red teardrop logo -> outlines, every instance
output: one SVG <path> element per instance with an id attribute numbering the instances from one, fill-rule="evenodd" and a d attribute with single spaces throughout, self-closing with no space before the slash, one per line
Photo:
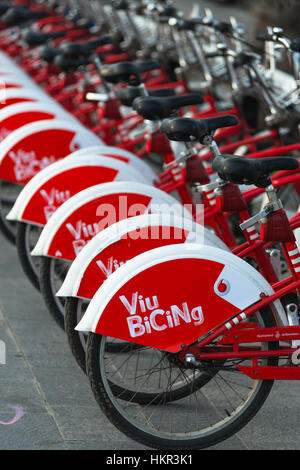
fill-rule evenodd
<path id="1" fill-rule="evenodd" d="M 229 291 L 230 287 L 230 286 L 227 280 L 221 279 L 218 285 L 217 286 L 217 291 L 220 293 L 218 294 L 224 295 Z"/>

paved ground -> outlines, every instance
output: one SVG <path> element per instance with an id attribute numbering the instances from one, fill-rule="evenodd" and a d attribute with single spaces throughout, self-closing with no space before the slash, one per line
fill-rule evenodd
<path id="1" fill-rule="evenodd" d="M 64 334 L 54 323 L 48 313 L 38 292 L 35 292 L 21 270 L 15 249 L 1 237 L 0 242 L 0 338 L 6 345 L 6 365 L 0 365 L 0 449 L 69 450 L 91 449 L 106 450 L 136 450 L 144 448 L 128 439 L 109 423 L 99 409 L 93 397 L 87 380 L 73 359 Z M 213 448 L 226 450 L 287 449 L 300 450 L 299 416 L 300 408 L 299 401 L 300 385 L 296 382 L 283 382 L 276 384 L 263 408 L 251 423 L 238 435 Z"/>
<path id="2" fill-rule="evenodd" d="M 48 313 L 38 292 L 34 291 L 21 270 L 15 249 L 0 236 L 0 450 L 14 450 L 18 449 L 27 450 L 136 450 L 144 448 L 128 439 L 109 423 L 99 409 L 91 393 L 87 379 L 76 365 L 68 346 L 65 335 L 54 323 Z M 211 449 L 236 450 L 300 450 L 299 414 L 300 410 L 299 399 L 300 385 L 296 382 L 282 382 L 276 384 L 264 407 L 251 423 L 236 436 Z M 6 344 L 6 364 L 1 364 L 1 340 Z M 239 8 L 237 13 L 245 16 L 245 10 Z M 187 8 L 192 2 L 185 1 L 183 6 Z M 205 4 L 213 4 L 213 2 L 199 2 Z"/>

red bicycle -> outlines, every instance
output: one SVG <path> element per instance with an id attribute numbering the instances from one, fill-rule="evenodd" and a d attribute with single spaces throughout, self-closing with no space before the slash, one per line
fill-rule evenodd
<path id="1" fill-rule="evenodd" d="M 297 359 L 300 338 L 298 292 L 300 284 L 299 251 L 286 215 L 271 183 L 270 176 L 274 171 L 296 169 L 299 163 L 292 158 L 250 159 L 216 153 L 213 166 L 225 184 L 253 184 L 265 190 L 268 201 L 261 212 L 240 224 L 244 234 L 251 237 L 254 223 L 261 222 L 261 235 L 251 241 L 258 249 L 262 243 L 280 244 L 290 271 L 288 275 L 271 286 L 254 268 L 234 255 L 224 251 L 196 244 L 192 246 L 180 245 L 157 248 L 133 258 L 111 275 L 93 298 L 83 318 L 77 327 L 77 331 L 90 331 L 87 350 L 87 371 L 95 398 L 106 415 L 120 430 L 135 440 L 153 448 L 176 449 L 198 449 L 211 446 L 231 436 L 248 423 L 263 404 L 270 392 L 274 380 L 300 380 L 300 371 Z M 176 138 L 180 132 L 200 140 L 208 133 L 201 121 L 176 120 L 176 126 L 171 120 L 163 126 L 170 137 Z M 120 338 L 124 343 L 124 350 L 116 354 L 105 347 L 109 336 Z M 134 302 L 134 291 L 141 302 Z M 128 351 L 128 342 L 134 343 Z M 152 287 L 145 291 L 145 285 Z M 109 322 L 113 315 L 114 323 Z"/>

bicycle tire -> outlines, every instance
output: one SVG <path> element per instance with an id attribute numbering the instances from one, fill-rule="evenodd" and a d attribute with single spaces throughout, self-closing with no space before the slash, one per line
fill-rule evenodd
<path id="1" fill-rule="evenodd" d="M 87 364 L 87 371 L 94 397 L 102 410 L 108 418 L 116 427 L 130 438 L 151 448 L 160 449 L 200 449 L 212 446 L 230 437 L 246 425 L 257 413 L 267 398 L 272 388 L 273 380 L 261 380 L 253 381 L 253 385 L 249 392 L 247 391 L 246 399 L 231 413 L 224 409 L 220 419 L 220 424 L 211 424 L 203 428 L 203 431 L 191 432 L 184 435 L 182 429 L 187 412 L 182 403 L 175 402 L 175 414 L 171 414 L 170 402 L 164 410 L 162 402 L 157 409 L 149 404 L 151 419 L 151 426 L 147 427 L 148 416 L 144 417 L 147 423 L 143 426 L 139 421 L 135 421 L 130 414 L 131 409 L 126 403 L 123 409 L 119 402 L 123 402 L 122 397 L 116 397 L 105 370 L 105 337 L 90 332 L 88 343 Z M 154 429 L 154 414 L 156 410 L 159 422 L 163 426 L 168 426 L 168 420 L 173 420 L 170 427 L 174 422 L 181 432 L 173 433 L 172 437 L 165 432 Z M 275 325 L 272 313 L 269 308 L 263 310 L 263 315 L 259 315 L 260 323 L 265 327 Z M 195 420 L 197 425 L 204 412 L 213 414 L 214 408 L 208 409 L 202 405 L 200 419 L 195 419 L 195 413 L 189 410 L 190 418 Z M 208 384 L 214 394 L 218 392 L 218 387 L 213 387 L 212 380 Z M 273 366 L 277 360 L 273 358 L 265 361 Z M 278 344 L 273 342 L 266 346 L 275 349 Z M 146 412 L 146 406 L 142 412 L 138 411 L 137 419 Z M 248 377 L 241 373 L 242 380 L 250 381 Z M 198 392 L 204 397 L 203 387 Z M 193 399 L 197 391 L 187 398 Z M 181 420 L 179 410 L 184 410 Z M 167 409 L 165 420 L 162 413 Z M 221 400 L 225 399 L 221 393 Z"/>
<path id="2" fill-rule="evenodd" d="M 65 310 L 64 327 L 67 337 L 69 346 L 74 357 L 78 365 L 86 375 L 86 349 L 84 345 L 84 341 L 81 337 L 79 332 L 74 329 L 78 323 L 78 316 L 76 313 L 79 307 L 80 299 L 72 297 L 67 297 L 65 304 Z"/>
<path id="3" fill-rule="evenodd" d="M 33 260 L 33 257 L 31 256 L 31 252 L 34 247 L 34 243 L 30 244 L 30 231 L 38 229 L 37 227 L 27 223 L 21 222 L 17 222 L 16 237 L 16 246 L 19 259 L 24 272 L 31 283 L 36 290 L 40 291 L 39 278 L 39 270 L 38 265 L 39 263 L 37 259 Z"/>
<path id="4" fill-rule="evenodd" d="M 16 234 L 12 224 L 9 224 L 5 217 L 0 203 L 0 230 L 1 232 L 4 236 L 7 241 L 13 245 L 17 244 L 16 243 Z"/>
<path id="5" fill-rule="evenodd" d="M 57 297 L 56 294 L 58 292 L 58 288 L 56 287 L 54 278 L 57 272 L 58 268 L 61 263 L 64 268 L 65 262 L 61 260 L 53 258 L 45 257 L 41 257 L 40 262 L 39 278 L 40 290 L 47 308 L 52 317 L 56 323 L 61 329 L 65 330 L 65 298 Z M 62 283 L 64 279 L 66 272 L 62 274 Z"/>
<path id="6" fill-rule="evenodd" d="M 4 189 L 5 184 L 9 186 L 9 188 L 16 189 L 19 185 L 12 183 L 7 183 L 0 180 L 0 230 L 4 236 L 7 241 L 13 245 L 17 244 L 16 243 L 16 222 L 8 221 L 6 218 L 6 216 L 12 207 L 17 197 L 15 193 L 9 197 L 6 194 L 5 187 Z"/>

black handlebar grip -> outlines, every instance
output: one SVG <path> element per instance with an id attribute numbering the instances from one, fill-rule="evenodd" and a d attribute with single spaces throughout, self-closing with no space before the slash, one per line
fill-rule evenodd
<path id="1" fill-rule="evenodd" d="M 295 38 L 297 39 L 293 40 L 290 46 L 291 50 L 294 52 L 300 52 L 300 38 Z"/>
<path id="2" fill-rule="evenodd" d="M 256 38 L 257 40 L 264 41 L 273 41 L 273 35 L 272 35 L 268 33 L 259 32 L 258 34 L 257 32 Z"/>

